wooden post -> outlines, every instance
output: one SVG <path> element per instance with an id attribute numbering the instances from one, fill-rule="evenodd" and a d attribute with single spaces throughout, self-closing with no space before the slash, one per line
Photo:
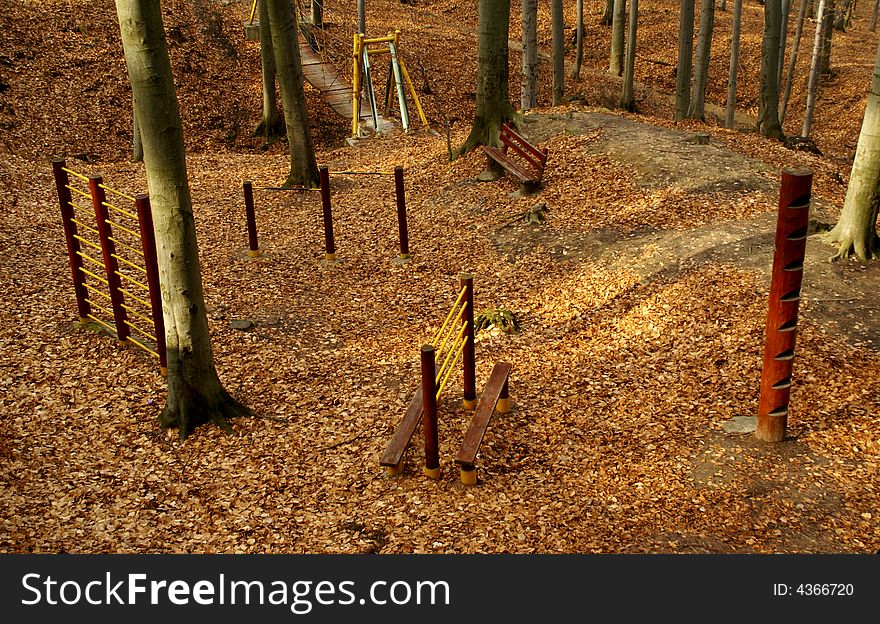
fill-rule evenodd
<path id="1" fill-rule="evenodd" d="M 249 257 L 255 258 L 260 256 L 258 244 L 253 194 L 252 183 L 248 181 L 243 182 L 243 189 L 245 202 L 246 216 L 249 244 Z"/>
<path id="2" fill-rule="evenodd" d="M 74 223 L 75 215 L 69 188 L 69 176 L 65 170 L 65 161 L 61 158 L 52 162 L 61 213 L 74 289 L 76 299 L 79 322 L 83 324 L 88 323 L 88 317 L 91 312 L 91 308 L 87 300 L 88 294 L 85 284 L 85 275 L 83 271 L 83 261 L 80 255 L 81 251 L 76 224 Z"/>
<path id="3" fill-rule="evenodd" d="M 463 404 L 468 409 L 475 409 L 477 401 L 475 374 L 475 355 L 474 306 L 474 296 L 473 275 L 462 273 L 460 277 L 460 283 L 465 289 L 463 321 L 468 325 L 465 331 L 466 340 L 462 354 L 463 376 Z"/>
<path id="4" fill-rule="evenodd" d="M 125 342 L 130 334 L 130 328 L 126 323 L 127 319 L 121 287 L 120 269 L 112 234 L 112 230 L 109 220 L 109 213 L 106 203 L 106 195 L 102 185 L 102 178 L 98 176 L 89 176 L 89 184 L 102 251 L 117 336 L 119 342 Z"/>
<path id="5" fill-rule="evenodd" d="M 323 215 L 323 220 L 325 236 L 325 261 L 332 262 L 336 260 L 336 253 L 333 229 L 329 176 L 329 171 L 328 167 L 324 166 L 319 170 Z"/>
<path id="6" fill-rule="evenodd" d="M 809 211 L 813 172 L 806 169 L 785 169 L 782 174 L 768 312 L 765 329 L 766 335 L 756 436 L 760 441 L 781 442 L 786 434 L 799 302 L 809 218 Z"/>
<path id="7" fill-rule="evenodd" d="M 152 317 L 154 325 L 157 348 L 160 362 L 160 372 L 163 376 L 167 376 L 167 355 L 164 316 L 162 306 L 158 265 L 158 256 L 150 202 L 147 194 L 139 194 L 134 198 L 137 211 L 149 291 Z"/>
<path id="8" fill-rule="evenodd" d="M 404 185 L 403 168 L 399 166 L 394 168 L 394 172 L 398 223 L 399 230 L 400 250 L 399 258 L 402 262 L 410 258 L 405 195 Z"/>
<path id="9" fill-rule="evenodd" d="M 437 413 L 435 355 L 435 348 L 430 345 L 423 345 L 420 352 L 421 374 L 421 383 L 423 402 L 423 420 L 422 425 L 424 438 L 425 460 L 424 472 L 427 477 L 438 480 L 440 473 Z"/>

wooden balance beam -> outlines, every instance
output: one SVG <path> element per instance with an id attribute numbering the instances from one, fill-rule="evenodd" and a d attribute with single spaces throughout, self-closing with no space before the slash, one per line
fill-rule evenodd
<path id="1" fill-rule="evenodd" d="M 506 413 L 510 410 L 509 401 L 508 379 L 513 365 L 503 362 L 497 362 L 494 367 L 489 379 L 481 395 L 476 409 L 455 460 L 460 467 L 460 479 L 463 484 L 470 485 L 476 485 L 476 473 L 475 462 L 479 447 L 492 417 L 496 410 L 500 413 Z"/>

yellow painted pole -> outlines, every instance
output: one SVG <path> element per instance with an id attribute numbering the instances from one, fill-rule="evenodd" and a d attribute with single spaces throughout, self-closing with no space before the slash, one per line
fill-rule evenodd
<path id="1" fill-rule="evenodd" d="M 251 25 L 253 23 L 258 0 L 254 0 L 251 11 L 250 16 L 250 21 Z"/>
<path id="2" fill-rule="evenodd" d="M 359 113 L 360 91 L 360 42 L 363 36 L 362 34 L 355 33 L 353 39 L 353 55 L 352 106 L 352 133 L 353 137 L 357 137 L 359 133 Z"/>
<path id="3" fill-rule="evenodd" d="M 418 113 L 421 121 L 427 128 L 428 123 L 419 99 L 407 71 L 402 57 L 399 57 L 398 60 L 404 79 L 408 86 L 415 102 Z"/>

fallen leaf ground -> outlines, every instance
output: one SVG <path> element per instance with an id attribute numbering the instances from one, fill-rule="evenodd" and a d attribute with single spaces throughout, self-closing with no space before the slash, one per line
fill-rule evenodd
<path id="1" fill-rule="evenodd" d="M 582 90 L 587 100 L 535 111 L 525 129 L 551 152 L 543 192 L 521 199 L 512 180 L 477 183 L 484 161 L 477 152 L 448 163 L 444 118 L 454 146 L 464 141 L 472 105 L 475 8 L 444 1 L 385 6 L 373 18 L 379 32 L 401 26 L 416 79 L 435 129 L 344 144 L 347 128 L 310 94 L 320 161 L 335 171 L 383 171 L 405 167 L 412 261 L 398 266 L 393 181 L 387 176 L 333 176 L 333 202 L 339 265 L 324 265 L 318 193 L 270 191 L 286 174 L 284 147 L 247 136 L 259 113 L 258 51 L 240 32 L 248 10 L 242 3 L 166 3 L 166 25 L 179 27 L 179 42 L 172 44 L 190 150 L 188 161 L 215 357 L 225 386 L 253 409 L 257 417 L 233 421 L 233 435 L 205 426 L 183 443 L 155 425 L 165 388 L 154 361 L 100 333 L 79 330 L 48 158 L 63 154 L 77 171 L 102 174 L 110 185 L 131 194 L 145 189 L 143 168 L 126 160 L 130 111 L 110 2 L 20 2 L 3 16 L 3 147 L 0 178 L 7 191 L 0 226 L 3 247 L 0 397 L 0 549 L 6 552 L 566 553 L 681 552 L 874 552 L 880 549 L 880 440 L 875 265 L 825 263 L 831 251 L 819 235 L 810 237 L 787 441 L 771 445 L 723 431 L 725 421 L 756 413 L 778 173 L 783 166 L 813 167 L 816 230 L 839 214 L 877 39 L 864 16 L 837 38 L 840 62 L 815 131 L 823 157 L 701 122 L 671 123 L 665 89 L 674 59 L 675 5 L 644 7 L 643 115 L 620 115 L 596 108 L 615 87 L 600 72 L 608 32 L 593 21 Z M 482 331 L 477 338 L 477 386 L 482 387 L 495 361 L 512 362 L 512 413 L 495 418 L 480 450 L 477 487 L 461 486 L 452 458 L 470 417 L 452 383 L 441 404 L 441 479 L 422 477 L 418 442 L 407 453 L 403 476 L 387 477 L 377 462 L 418 381 L 418 347 L 432 336 L 453 300 L 462 271 L 475 275 L 477 310 L 502 306 L 516 313 L 521 332 Z M 675 159 L 636 163 L 611 148 L 624 131 L 643 152 L 657 154 L 696 131 L 712 134 L 688 167 Z M 248 258 L 241 184 L 254 180 L 262 257 Z M 540 200 L 551 210 L 542 226 L 509 221 Z M 328 20 L 344 38 L 354 4 Z M 733 161 L 753 163 L 733 178 L 723 167 Z M 747 5 L 753 42 L 761 7 Z M 698 172 L 710 185 L 683 188 Z M 229 327 L 242 318 L 254 322 L 249 332 Z M 724 79 L 710 91 L 721 104 Z M 754 75 L 754 48 L 743 56 Z M 745 101 L 756 87 L 744 80 Z"/>

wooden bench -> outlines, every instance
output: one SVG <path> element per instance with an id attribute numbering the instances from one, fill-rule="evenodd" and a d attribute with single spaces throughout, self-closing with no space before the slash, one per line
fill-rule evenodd
<path id="1" fill-rule="evenodd" d="M 380 465 L 385 466 L 389 475 L 401 474 L 403 466 L 402 459 L 406 449 L 420 422 L 423 410 L 422 395 L 422 390 L 420 386 L 416 391 L 405 414 L 388 443 L 385 451 L 380 461 Z"/>
<path id="2" fill-rule="evenodd" d="M 514 130 L 505 122 L 501 127 L 500 137 L 501 147 L 482 146 L 483 151 L 488 155 L 490 168 L 496 163 L 521 180 L 523 192 L 529 192 L 536 190 L 540 185 L 547 159 L 548 149 L 541 150 L 533 146 Z"/>
<path id="3" fill-rule="evenodd" d="M 499 362 L 494 366 L 489 379 L 481 395 L 476 409 L 455 460 L 460 467 L 460 479 L 463 484 L 470 485 L 476 484 L 476 475 L 475 462 L 479 447 L 493 415 L 496 410 L 500 413 L 505 413 L 509 411 L 509 399 L 508 380 L 512 367 L 511 363 Z"/>

